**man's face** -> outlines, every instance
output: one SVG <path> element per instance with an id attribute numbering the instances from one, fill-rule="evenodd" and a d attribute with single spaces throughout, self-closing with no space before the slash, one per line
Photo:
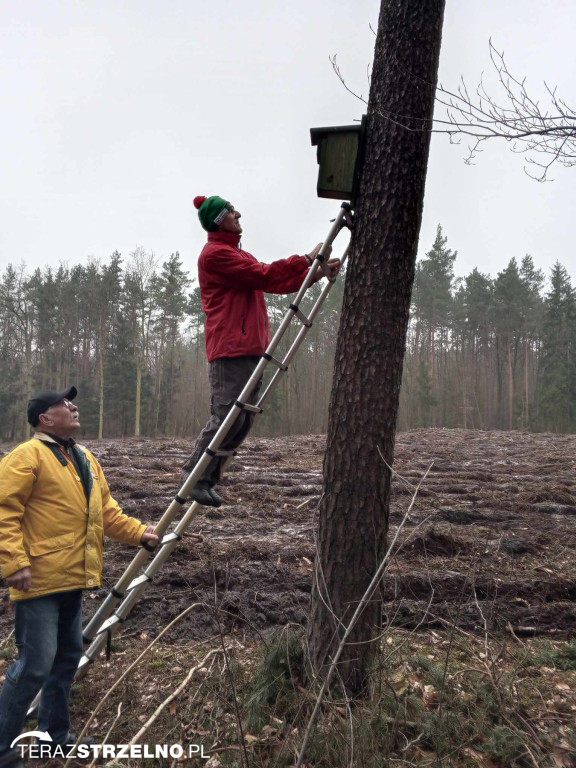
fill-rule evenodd
<path id="1" fill-rule="evenodd" d="M 65 399 L 53 405 L 44 413 L 39 416 L 39 421 L 38 428 L 45 431 L 53 434 L 64 439 L 71 437 L 80 427 L 78 407 L 68 400 Z"/>
<path id="2" fill-rule="evenodd" d="M 241 216 L 241 213 L 235 210 L 232 205 L 226 216 L 219 226 L 219 231 L 232 233 L 235 234 L 241 234 L 243 230 L 239 220 Z"/>

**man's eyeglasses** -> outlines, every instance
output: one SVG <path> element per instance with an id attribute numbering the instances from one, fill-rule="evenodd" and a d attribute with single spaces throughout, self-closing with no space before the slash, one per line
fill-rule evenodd
<path id="1" fill-rule="evenodd" d="M 70 400 L 66 399 L 64 399 L 54 404 L 51 408 L 63 406 L 69 409 L 73 406 L 73 404 Z"/>

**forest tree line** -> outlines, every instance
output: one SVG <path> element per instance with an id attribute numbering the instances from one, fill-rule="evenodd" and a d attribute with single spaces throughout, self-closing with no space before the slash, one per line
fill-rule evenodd
<path id="1" fill-rule="evenodd" d="M 151 252 L 139 247 L 125 260 L 115 251 L 106 263 L 91 259 L 85 264 L 51 266 L 28 273 L 24 265 L 6 267 L 0 279 L 0 406 L 4 415 L 0 427 L 1 440 L 22 440 L 28 433 L 25 414 L 27 401 L 35 391 L 77 386 L 83 434 L 88 437 L 193 436 L 203 427 L 210 407 L 200 291 L 176 252 L 161 264 Z M 399 429 L 429 426 L 576 432 L 576 293 L 567 270 L 558 262 L 546 277 L 528 255 L 518 263 L 514 257 L 494 279 L 476 269 L 464 279 L 454 277 L 455 255 L 439 227 L 433 247 L 417 265 L 405 361 Z M 255 430 L 261 434 L 322 433 L 326 431 L 336 337 L 344 282 L 338 280 L 293 363 L 268 402 Z M 285 296 L 267 295 L 272 331 L 277 327 L 290 301 Z M 287 349 L 301 325 L 294 321 L 277 356 Z M 314 285 L 308 302 L 317 298 L 322 285 Z"/>

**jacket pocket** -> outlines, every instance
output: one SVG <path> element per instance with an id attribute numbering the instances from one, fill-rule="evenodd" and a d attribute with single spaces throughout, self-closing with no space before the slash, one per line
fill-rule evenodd
<path id="1" fill-rule="evenodd" d="M 73 532 L 68 533 L 42 540 L 30 543 L 30 555 L 34 557 L 40 556 L 56 552 L 63 549 L 72 548 L 74 544 L 75 537 Z"/>
<path id="2" fill-rule="evenodd" d="M 242 318 L 242 323 L 241 328 L 243 336 L 244 335 L 246 335 L 245 322 L 246 318 Z"/>

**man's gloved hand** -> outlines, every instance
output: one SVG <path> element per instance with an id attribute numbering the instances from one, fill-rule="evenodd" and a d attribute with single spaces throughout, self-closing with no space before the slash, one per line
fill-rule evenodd
<path id="1" fill-rule="evenodd" d="M 32 571 L 30 567 L 25 567 L 6 577 L 5 580 L 8 586 L 20 591 L 28 592 L 32 584 Z"/>

